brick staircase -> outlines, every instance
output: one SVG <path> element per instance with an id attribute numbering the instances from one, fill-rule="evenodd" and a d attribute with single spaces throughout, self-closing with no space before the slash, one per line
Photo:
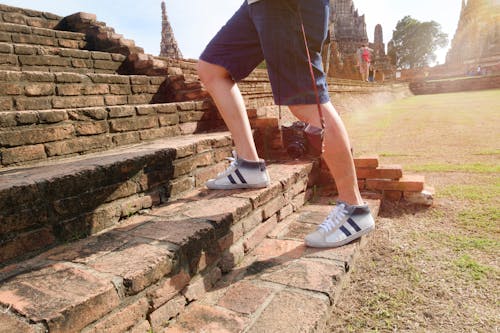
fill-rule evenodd
<path id="1" fill-rule="evenodd" d="M 334 189 L 326 171 L 318 161 L 279 161 L 282 152 L 277 120 L 260 110 L 272 103 L 269 83 L 262 71 L 257 71 L 241 84 L 261 155 L 274 160 L 268 167 L 273 182 L 267 189 L 238 191 L 208 191 L 203 186 L 206 180 L 226 168 L 225 158 L 231 156 L 232 140 L 215 108 L 197 78 L 194 61 L 166 59 L 145 54 L 133 41 L 127 40 L 90 14 L 79 13 L 63 18 L 52 14 L 0 5 L 0 332 L 161 332 L 170 324 L 170 331 L 261 331 L 288 330 L 285 319 L 269 329 L 268 323 L 275 315 L 276 302 L 290 298 L 305 302 L 309 298 L 321 310 L 327 309 L 340 289 L 339 283 L 291 280 L 286 283 L 271 271 L 278 264 L 291 269 L 327 269 L 327 277 L 342 280 L 364 240 L 341 249 L 321 252 L 304 248 L 301 239 L 323 216 L 329 205 L 307 203 L 315 194 L 314 185 Z M 376 215 L 380 199 L 398 200 L 405 199 L 429 205 L 433 197 L 425 190 L 423 177 L 404 177 L 400 166 L 379 166 L 377 157 L 356 158 L 361 187 Z M 243 292 L 257 293 L 265 303 L 234 304 L 231 295 L 238 292 L 237 285 L 243 285 Z M 376 88 L 340 81 L 331 89 L 362 92 Z M 214 319 L 191 330 L 190 318 L 210 318 L 197 315 L 209 306 Z M 312 318 L 297 331 L 319 329 L 322 318 Z M 227 315 L 238 324 L 227 326 Z M 250 279 L 238 282 L 243 275 Z"/>

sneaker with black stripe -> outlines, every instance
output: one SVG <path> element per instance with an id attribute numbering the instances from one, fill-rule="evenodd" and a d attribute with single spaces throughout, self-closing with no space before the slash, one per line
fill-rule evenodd
<path id="1" fill-rule="evenodd" d="M 216 178 L 207 181 L 206 186 L 210 189 L 230 189 L 253 188 L 261 188 L 266 187 L 270 184 L 270 180 L 264 160 L 254 161 L 250 161 L 238 158 L 236 152 L 233 151 L 233 158 L 228 158 L 231 162 L 229 167 L 225 171 L 218 174 Z"/>
<path id="2" fill-rule="evenodd" d="M 309 234 L 305 238 L 305 242 L 307 246 L 320 248 L 329 247 L 338 247 L 346 244 L 368 233 L 374 229 L 375 223 L 370 211 L 368 205 L 349 205 L 343 202 L 339 201 L 324 221 L 318 226 L 317 230 Z"/>

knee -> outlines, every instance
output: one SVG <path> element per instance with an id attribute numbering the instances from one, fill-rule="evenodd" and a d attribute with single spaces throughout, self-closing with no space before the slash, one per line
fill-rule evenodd
<path id="1" fill-rule="evenodd" d="M 202 60 L 199 60 L 197 66 L 197 72 L 200 79 L 205 86 L 210 86 L 212 82 L 219 78 L 227 77 L 228 75 L 227 71 L 223 67 L 206 62 Z"/>

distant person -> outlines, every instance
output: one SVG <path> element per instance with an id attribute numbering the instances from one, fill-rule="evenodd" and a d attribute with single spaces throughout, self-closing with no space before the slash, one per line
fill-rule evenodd
<path id="1" fill-rule="evenodd" d="M 374 229 L 374 221 L 369 208 L 361 196 L 357 182 L 356 171 L 345 126 L 330 100 L 326 77 L 322 64 L 321 50 L 327 37 L 329 17 L 329 6 L 327 0 L 245 0 L 238 10 L 209 43 L 201 55 L 198 64 L 198 72 L 201 80 L 215 102 L 233 138 L 236 151 L 230 167 L 205 184 L 210 189 L 260 188 L 269 186 L 270 182 L 264 161 L 258 157 L 243 97 L 236 83 L 249 75 L 261 62 L 265 60 L 276 104 L 286 105 L 298 119 L 321 128 L 320 111 L 324 119 L 324 149 L 323 158 L 328 166 L 338 188 L 338 202 L 318 229 L 305 237 L 305 244 L 312 247 L 336 247 L 347 243 Z"/>
<path id="2" fill-rule="evenodd" d="M 357 66 L 359 66 L 360 73 L 361 75 L 362 81 L 368 81 L 369 75 L 369 70 L 371 62 L 373 50 L 369 48 L 367 43 L 364 43 L 357 51 Z"/>
<path id="3" fill-rule="evenodd" d="M 368 81 L 370 82 L 374 82 L 375 78 L 375 71 L 374 67 L 370 64 L 368 74 Z"/>

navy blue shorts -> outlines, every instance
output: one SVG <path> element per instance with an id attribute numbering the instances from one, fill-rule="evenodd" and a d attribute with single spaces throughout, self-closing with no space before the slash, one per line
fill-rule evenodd
<path id="1" fill-rule="evenodd" d="M 250 5 L 245 0 L 243 4 L 210 42 L 200 57 L 201 60 L 224 67 L 236 82 L 245 78 L 265 59 L 268 72 L 272 87 L 275 103 L 283 105 L 316 104 L 316 98 L 312 83 L 305 45 L 300 23 L 299 10 L 301 14 L 307 36 L 307 40 L 317 87 L 321 104 L 328 102 L 329 97 L 326 79 L 322 63 L 321 50 L 328 33 L 329 9 L 329 0 L 262 0 Z"/>

